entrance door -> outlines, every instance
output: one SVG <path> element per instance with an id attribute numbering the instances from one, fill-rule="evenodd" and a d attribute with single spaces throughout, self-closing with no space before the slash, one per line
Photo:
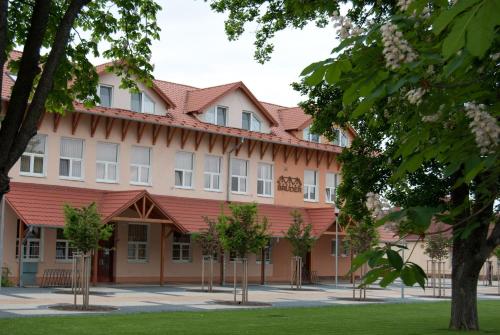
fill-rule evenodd
<path id="1" fill-rule="evenodd" d="M 98 255 L 97 278 L 98 282 L 113 282 L 114 280 L 113 272 L 114 266 L 114 233 L 108 241 L 100 241 L 100 248 L 98 251 Z"/>

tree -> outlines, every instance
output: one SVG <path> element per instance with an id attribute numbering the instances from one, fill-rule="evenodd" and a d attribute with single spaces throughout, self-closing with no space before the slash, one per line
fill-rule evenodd
<path id="1" fill-rule="evenodd" d="M 65 237 L 69 240 L 72 247 L 76 249 L 77 253 L 72 257 L 79 257 L 82 264 L 80 274 L 81 282 L 81 286 L 83 293 L 83 300 L 82 309 L 88 309 L 89 297 L 89 290 L 90 256 L 92 252 L 96 253 L 99 248 L 99 242 L 102 240 L 107 240 L 112 236 L 113 227 L 109 225 L 103 225 L 101 221 L 101 217 L 97 210 L 96 204 L 94 202 L 87 207 L 75 208 L 66 204 L 64 208 L 65 221 L 64 232 Z M 73 267 L 73 277 L 77 279 L 76 272 L 76 266 Z M 76 303 L 76 290 L 75 293 L 75 305 Z"/>
<path id="2" fill-rule="evenodd" d="M 160 8 L 153 0 L 77 0 L 65 1 L 43 0 L 0 0 L 0 68 L 8 67 L 8 71 L 16 76 L 5 112 L 1 110 L 5 105 L 0 105 L 0 114 L 5 114 L 0 131 L 0 200 L 9 189 L 9 171 L 23 153 L 29 141 L 37 132 L 37 126 L 45 111 L 63 114 L 74 109 L 74 101 L 82 101 L 87 108 L 100 101 L 95 91 L 99 80 L 94 67 L 90 62 L 89 56 L 103 56 L 113 61 L 107 69 L 122 77 L 122 87 L 136 89 L 135 81 L 138 80 L 148 85 L 152 83 L 152 71 L 150 46 L 153 39 L 159 39 L 159 28 L 156 23 L 156 15 Z M 10 58 L 11 52 L 14 48 L 22 48 L 22 55 L 14 54 Z M 6 85 L 3 81 L 4 76 L 0 76 L 0 89 Z"/>
<path id="3" fill-rule="evenodd" d="M 298 210 L 295 210 L 290 213 L 293 219 L 292 223 L 285 234 L 285 238 L 288 240 L 292 247 L 292 252 L 293 258 L 292 265 L 292 278 L 294 278 L 293 274 L 295 274 L 295 285 L 299 289 L 302 277 L 302 260 L 312 248 L 316 240 L 316 238 L 311 235 L 312 227 L 311 223 L 305 225 L 302 215 Z M 293 279 L 292 281 L 292 288 L 293 286 Z"/>
<path id="4" fill-rule="evenodd" d="M 437 262 L 438 267 L 437 271 L 438 281 L 438 287 L 439 297 L 441 296 L 442 288 L 442 282 L 444 267 L 444 260 L 448 258 L 449 252 L 450 247 L 451 248 L 452 244 L 449 238 L 443 233 L 430 233 L 425 239 L 425 244 L 424 253 L 430 257 L 431 261 L 431 267 L 432 281 L 433 293 L 435 296 L 436 280 L 435 266 Z M 443 230 L 442 224 L 437 227 L 438 232 Z"/>
<path id="5" fill-rule="evenodd" d="M 247 258 L 250 253 L 257 253 L 268 244 L 269 236 L 267 233 L 267 217 L 259 219 L 258 214 L 257 204 L 252 203 L 250 204 L 230 204 L 229 207 L 231 214 L 227 215 L 221 214 L 219 217 L 217 227 L 221 244 L 225 251 L 229 254 L 241 259 L 243 264 L 242 293 L 242 303 L 248 303 L 248 287 Z"/>
<path id="6" fill-rule="evenodd" d="M 310 87 L 325 86 L 333 92 L 331 106 L 342 106 L 334 109 L 315 108 L 313 131 L 327 134 L 333 123 L 343 127 L 353 126 L 359 135 L 339 158 L 346 173 L 351 167 L 361 174 L 342 182 L 341 188 L 356 190 L 344 199 L 343 211 L 346 216 L 363 216 L 366 211 L 366 191 L 382 195 L 400 209 L 375 222 L 379 226 L 390 220 L 396 224 L 401 237 L 410 234 L 424 236 L 433 218 L 450 225 L 453 235 L 451 329 L 479 330 L 477 307 L 477 284 L 481 268 L 486 259 L 500 242 L 500 226 L 493 203 L 497 197 L 500 165 L 498 161 L 499 113 L 498 94 L 500 46 L 498 33 L 500 0 L 415 1 L 351 1 L 345 16 L 339 15 L 339 4 L 347 1 L 326 1 L 270 0 L 260 10 L 262 1 L 212 0 L 214 10 L 230 12 L 225 28 L 231 39 L 241 35 L 245 23 L 256 20 L 260 23 L 257 33 L 257 50 L 268 55 L 272 49 L 266 41 L 276 32 L 290 26 L 301 27 L 310 21 L 331 18 L 336 26 L 340 43 L 333 50 L 330 58 L 311 64 L 302 71 L 303 84 Z M 425 284 L 425 272 L 415 264 L 402 260 L 393 244 L 358 256 L 355 265 L 367 261 L 373 265 L 370 280 L 377 276 L 384 285 L 400 276 L 405 284 Z M 366 164 L 375 166 L 375 171 L 368 171 Z M 364 171 L 358 170 L 365 163 Z"/>
<path id="7" fill-rule="evenodd" d="M 208 289 L 209 292 L 212 292 L 213 288 L 213 261 L 221 250 L 221 246 L 219 238 L 219 234 L 217 230 L 217 225 L 216 221 L 212 220 L 205 216 L 204 219 L 207 224 L 208 228 L 201 232 L 193 235 L 195 241 L 201 246 L 203 258 L 202 261 L 202 289 L 203 291 L 204 279 L 204 271 L 205 257 L 209 258 L 210 271 L 209 272 L 210 276 L 208 282 L 209 282 Z"/>

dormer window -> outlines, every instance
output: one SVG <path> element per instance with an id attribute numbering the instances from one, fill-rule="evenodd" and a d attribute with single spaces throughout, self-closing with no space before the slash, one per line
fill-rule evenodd
<path id="1" fill-rule="evenodd" d="M 260 132 L 262 127 L 262 122 L 258 119 L 254 113 L 245 111 L 243 112 L 242 113 L 242 129 Z"/>
<path id="2" fill-rule="evenodd" d="M 146 94 L 143 92 L 137 92 L 139 93 L 132 92 L 131 95 L 131 110 L 135 112 L 149 114 L 155 114 L 155 104 L 153 100 Z"/>
<path id="3" fill-rule="evenodd" d="M 303 139 L 307 141 L 313 142 L 320 143 L 320 136 L 317 134 L 311 133 L 310 131 L 310 127 L 308 127 L 303 130 Z"/>
<path id="4" fill-rule="evenodd" d="M 105 85 L 99 85 L 99 89 L 98 92 L 100 100 L 100 101 L 99 105 L 105 107 L 111 107 L 112 105 L 112 93 L 113 91 L 111 86 Z"/>
<path id="5" fill-rule="evenodd" d="M 349 144 L 349 139 L 346 132 L 338 128 L 336 128 L 335 130 L 334 128 L 335 138 L 332 142 L 332 144 L 337 145 L 343 147 L 347 147 Z"/>
<path id="6" fill-rule="evenodd" d="M 217 108 L 212 108 L 207 111 L 205 115 L 205 121 L 209 123 L 221 126 L 226 126 L 227 114 L 227 107 L 219 106 L 215 107 Z"/>

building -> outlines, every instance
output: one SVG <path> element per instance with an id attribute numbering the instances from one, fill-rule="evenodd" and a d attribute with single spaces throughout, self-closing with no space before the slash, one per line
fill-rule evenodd
<path id="1" fill-rule="evenodd" d="M 334 198 L 340 170 L 336 157 L 355 135 L 352 131 L 339 129 L 339 143 L 332 143 L 308 131 L 312 119 L 299 108 L 289 108 L 259 101 L 241 81 L 203 89 L 156 79 L 151 88 L 138 83 L 140 94 L 119 88 L 120 78 L 107 72 L 105 64 L 98 67 L 100 106 L 89 109 L 75 101 L 75 111 L 66 115 L 46 114 L 40 121 L 38 135 L 32 139 L 25 153 L 11 171 L 11 190 L 6 197 L 3 250 L 3 266 L 9 269 L 11 280 L 17 283 L 21 275 L 25 284 L 39 284 L 46 271 L 52 269 L 70 269 L 72 250 L 62 233 L 64 222 L 62 207 L 65 203 L 78 207 L 95 201 L 105 223 L 115 225 L 113 236 L 93 258 L 93 282 L 138 283 L 199 282 L 201 273 L 202 250 L 192 241 L 190 234 L 205 229 L 204 216 L 215 217 L 220 213 L 221 205 L 230 202 L 258 202 L 260 215 L 268 217 L 272 239 L 269 247 L 263 253 L 249 257 L 250 281 L 289 282 L 291 250 L 283 236 L 291 222 L 290 213 L 294 208 L 302 212 L 305 222 L 312 224 L 314 233 L 318 240 L 305 262 L 306 270 L 320 278 L 332 278 L 335 274 L 335 219 Z M 226 255 L 216 263 L 216 274 L 230 281 L 232 270 L 232 260 Z M 7 104 L 15 76 L 5 73 L 2 103 Z M 348 252 L 343 252 L 338 263 L 339 275 L 345 275 L 349 267 Z M 26 236 L 26 244 L 21 251 L 19 236 Z M 23 267 L 18 266 L 21 252 L 24 256 Z"/>

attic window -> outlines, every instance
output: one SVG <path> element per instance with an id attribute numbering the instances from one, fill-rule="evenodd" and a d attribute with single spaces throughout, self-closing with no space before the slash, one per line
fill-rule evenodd
<path id="1" fill-rule="evenodd" d="M 133 92 L 131 94 L 131 110 L 135 112 L 149 114 L 155 114 L 155 104 L 153 100 L 146 94 L 142 92 L 137 93 Z"/>
<path id="2" fill-rule="evenodd" d="M 311 133 L 310 131 L 310 127 L 308 127 L 303 130 L 303 139 L 307 141 L 313 142 L 320 143 L 320 136 L 317 134 Z"/>
<path id="3" fill-rule="evenodd" d="M 227 114 L 227 107 L 217 106 L 216 108 L 212 108 L 207 111 L 205 115 L 205 121 L 209 123 L 221 126 L 226 126 Z"/>
<path id="4" fill-rule="evenodd" d="M 254 113 L 245 111 L 243 112 L 242 113 L 242 129 L 260 132 L 262 127 L 262 122 L 258 119 Z"/>
<path id="5" fill-rule="evenodd" d="M 349 144 L 349 139 L 346 132 L 345 131 L 338 128 L 336 128 L 335 130 L 334 128 L 335 138 L 332 142 L 332 144 L 337 145 L 343 147 L 347 147 Z"/>

